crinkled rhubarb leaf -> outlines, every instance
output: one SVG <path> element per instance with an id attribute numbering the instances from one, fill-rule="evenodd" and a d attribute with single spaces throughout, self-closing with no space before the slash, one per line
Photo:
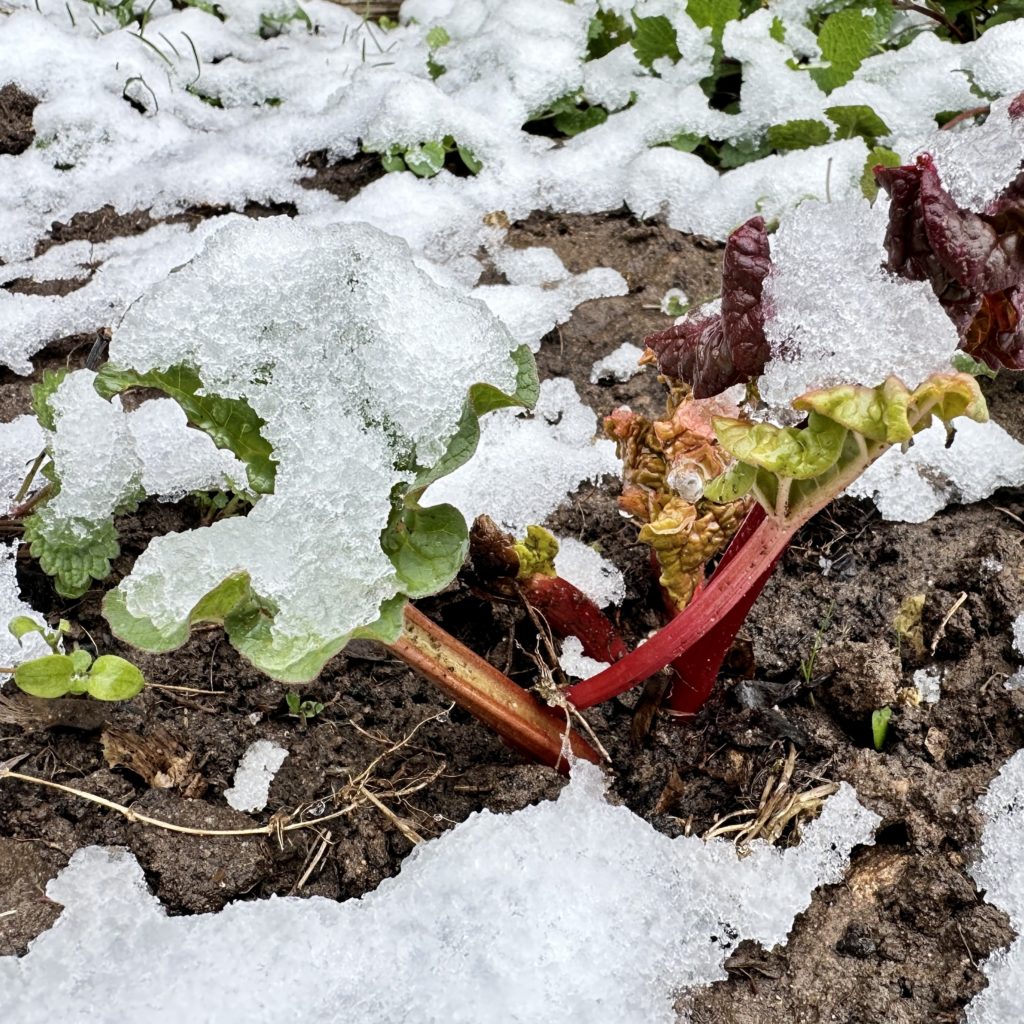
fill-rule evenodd
<path id="1" fill-rule="evenodd" d="M 271 447 L 260 432 L 264 424 L 244 399 L 228 399 L 213 395 L 199 395 L 203 383 L 194 369 L 183 365 L 141 373 L 107 364 L 97 374 L 95 385 L 98 394 L 107 399 L 134 388 L 149 388 L 161 391 L 179 403 L 187 417 L 190 425 L 207 433 L 218 448 L 230 450 L 245 466 L 250 487 L 257 493 L 272 493 L 276 468 Z"/>
<path id="2" fill-rule="evenodd" d="M 763 217 L 754 217 L 731 233 L 726 244 L 723 265 L 721 313 L 709 314 L 697 310 L 676 326 L 647 338 L 644 342 L 654 354 L 659 372 L 690 384 L 695 398 L 711 397 L 738 383 L 745 383 L 760 375 L 771 352 L 764 334 L 763 285 L 771 266 L 768 238 Z"/>
<path id="3" fill-rule="evenodd" d="M 468 528 L 460 511 L 451 505 L 443 504 L 424 508 L 416 506 L 406 507 L 395 513 L 381 537 L 381 546 L 393 564 L 401 580 L 403 591 L 409 598 L 420 598 L 437 592 L 455 576 L 465 559 L 469 546 Z"/>
<path id="4" fill-rule="evenodd" d="M 775 475 L 798 479 L 809 479 L 821 475 L 838 461 L 845 440 L 846 430 L 842 425 L 813 411 L 803 429 L 776 426 L 768 423 L 753 423 L 744 420 L 717 417 L 714 421 L 716 435 L 723 448 L 741 462 L 767 470 Z"/>

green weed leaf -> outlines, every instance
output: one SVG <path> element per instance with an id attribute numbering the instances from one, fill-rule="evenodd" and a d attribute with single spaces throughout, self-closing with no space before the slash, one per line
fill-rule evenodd
<path id="1" fill-rule="evenodd" d="M 863 60 L 879 49 L 891 24 L 892 8 L 888 3 L 879 3 L 870 8 L 850 7 L 831 14 L 824 22 L 818 36 L 822 57 L 832 65 L 827 68 L 815 68 L 810 71 L 811 76 L 824 92 L 829 93 L 851 79 Z"/>
<path id="2" fill-rule="evenodd" d="M 419 177 L 432 177 L 439 173 L 443 166 L 445 157 L 445 148 L 442 142 L 426 142 L 420 145 L 409 147 L 404 154 L 404 161 L 407 168 Z"/>
<path id="3" fill-rule="evenodd" d="M 32 385 L 31 390 L 33 411 L 42 426 L 47 430 L 56 430 L 54 412 L 48 403 L 70 371 L 64 367 L 56 371 L 45 370 L 40 382 Z"/>
<path id="4" fill-rule="evenodd" d="M 668 56 L 674 63 L 681 59 L 681 54 L 678 48 L 675 30 L 667 17 L 663 15 L 644 18 L 634 15 L 635 30 L 630 42 L 639 63 L 650 70 L 655 60 Z"/>
<path id="5" fill-rule="evenodd" d="M 15 669 L 14 678 L 16 685 L 24 692 L 35 697 L 50 699 L 61 697 L 71 691 L 75 672 L 72 657 L 54 654 L 24 662 Z"/>
<path id="6" fill-rule="evenodd" d="M 831 137 L 831 133 L 827 125 L 816 119 L 795 119 L 782 124 L 769 127 L 766 134 L 766 140 L 771 148 L 781 150 L 799 150 L 821 145 L 829 141 Z"/>
<path id="7" fill-rule="evenodd" d="M 836 139 L 847 139 L 859 136 L 865 139 L 872 146 L 875 139 L 891 134 L 890 130 L 883 120 L 867 105 L 843 105 L 826 108 L 825 114 L 836 126 L 835 133 Z"/>
<path id="8" fill-rule="evenodd" d="M 94 581 L 106 579 L 111 570 L 111 559 L 116 558 L 120 552 L 116 530 L 112 520 L 97 522 L 79 518 L 54 520 L 45 507 L 24 521 L 24 539 L 30 546 L 30 551 L 47 574 L 54 577 L 55 588 L 62 597 L 76 599 L 88 591 Z"/>
<path id="9" fill-rule="evenodd" d="M 111 655 L 103 655 L 96 659 L 89 672 L 87 683 L 87 692 L 96 699 L 107 701 L 120 701 L 132 699 L 145 687 L 145 680 L 141 671 L 127 660 Z"/>
<path id="10" fill-rule="evenodd" d="M 881 751 L 886 741 L 889 725 L 892 715 L 892 708 L 887 706 L 876 710 L 872 713 L 871 723 L 873 742 L 876 751 Z"/>
<path id="11" fill-rule="evenodd" d="M 879 165 L 887 167 L 896 167 L 902 164 L 900 156 L 894 151 L 885 147 L 875 146 L 869 152 L 861 176 L 860 183 L 861 191 L 869 201 L 873 202 L 877 196 L 879 188 L 874 176 L 874 168 Z"/>

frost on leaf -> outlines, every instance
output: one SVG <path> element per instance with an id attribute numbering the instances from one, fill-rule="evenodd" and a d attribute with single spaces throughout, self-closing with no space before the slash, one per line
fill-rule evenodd
<path id="1" fill-rule="evenodd" d="M 503 406 L 532 404 L 538 391 L 532 358 L 481 303 L 446 290 L 417 268 L 406 244 L 364 224 L 312 228 L 280 220 L 230 225 L 209 240 L 199 256 L 133 305 L 113 339 L 104 382 L 116 386 L 156 386 L 178 400 L 190 421 L 245 461 L 251 484 L 255 467 L 267 486 L 249 515 L 219 521 L 207 528 L 155 538 L 130 575 L 105 601 L 105 612 L 118 636 L 151 650 L 169 650 L 185 642 L 190 626 L 201 621 L 223 623 L 233 644 L 258 667 L 281 680 L 309 680 L 355 633 L 394 637 L 404 597 L 431 594 L 454 577 L 467 551 L 467 526 L 451 505 L 420 507 L 419 497 L 430 483 L 466 462 L 479 440 L 478 416 Z"/>

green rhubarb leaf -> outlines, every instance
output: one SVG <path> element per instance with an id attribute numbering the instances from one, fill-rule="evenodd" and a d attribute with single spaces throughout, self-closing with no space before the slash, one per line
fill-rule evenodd
<path id="1" fill-rule="evenodd" d="M 23 663 L 16 668 L 14 675 L 15 684 L 24 692 L 35 697 L 51 699 L 61 697 L 71 691 L 75 672 L 73 661 L 70 656 L 53 654 L 34 659 Z"/>
<path id="2" fill-rule="evenodd" d="M 809 392 L 792 402 L 795 408 L 815 412 L 839 423 L 871 440 L 892 444 L 907 441 L 913 436 L 914 429 L 908 417 L 911 395 L 907 388 L 898 378 L 890 377 L 885 383 L 875 388 L 847 385 Z"/>
<path id="3" fill-rule="evenodd" d="M 635 28 L 630 42 L 639 63 L 650 70 L 654 62 L 661 58 L 667 57 L 677 63 L 682 57 L 677 44 L 676 32 L 667 16 L 661 15 L 643 18 L 633 14 Z"/>
<path id="4" fill-rule="evenodd" d="M 769 127 L 766 134 L 766 141 L 771 148 L 779 150 L 799 150 L 821 145 L 829 141 L 831 137 L 830 129 L 821 121 L 814 119 L 795 119 L 782 124 Z"/>
<path id="5" fill-rule="evenodd" d="M 180 366 L 141 373 L 107 364 L 98 373 L 95 384 L 97 391 L 106 399 L 133 388 L 154 388 L 176 400 L 185 413 L 190 425 L 207 433 L 218 448 L 229 450 L 245 465 L 250 488 L 257 493 L 273 493 L 276 467 L 270 443 L 260 434 L 265 422 L 256 414 L 245 400 L 198 394 L 203 385 L 198 374 L 192 367 Z"/>
<path id="6" fill-rule="evenodd" d="M 718 504 L 727 504 L 737 500 L 745 495 L 750 491 L 754 484 L 757 471 L 754 467 L 743 462 L 737 462 L 724 472 L 707 483 L 704 488 L 704 497 L 708 500 Z"/>
<path id="7" fill-rule="evenodd" d="M 516 542 L 514 547 L 519 560 L 518 579 L 526 579 L 537 574 L 554 577 L 557 573 L 555 561 L 559 548 L 558 541 L 550 532 L 539 526 L 529 525 L 523 541 Z"/>
<path id="8" fill-rule="evenodd" d="M 54 578 L 55 588 L 62 597 L 76 599 L 88 591 L 94 581 L 106 579 L 111 570 L 111 559 L 116 558 L 120 552 L 117 532 L 111 519 L 98 522 L 80 518 L 54 519 L 45 507 L 24 521 L 24 540 L 29 544 L 31 553 L 39 562 L 44 571 Z"/>
<path id="9" fill-rule="evenodd" d="M 47 430 L 52 431 L 56 430 L 54 411 L 48 403 L 70 371 L 64 367 L 56 371 L 48 370 L 44 371 L 41 381 L 32 385 L 31 390 L 33 411 L 41 425 Z"/>
<path id="10" fill-rule="evenodd" d="M 951 362 L 955 370 L 977 377 L 984 377 L 988 379 L 996 379 L 999 372 L 981 361 L 975 359 L 967 353 L 962 351 L 957 351 L 953 356 Z"/>
<path id="11" fill-rule="evenodd" d="M 836 139 L 847 139 L 859 136 L 865 139 L 869 145 L 873 145 L 875 139 L 891 134 L 890 130 L 883 120 L 867 105 L 841 105 L 825 108 L 825 115 L 836 125 L 835 134 Z"/>
<path id="12" fill-rule="evenodd" d="M 861 191 L 869 201 L 873 202 L 877 196 L 879 188 L 874 176 L 874 170 L 876 166 L 894 167 L 902 165 L 901 157 L 894 151 L 885 147 L 875 146 L 869 152 L 862 171 L 860 182 Z"/>
<path id="13" fill-rule="evenodd" d="M 443 166 L 445 158 L 445 148 L 443 143 L 434 141 L 410 147 L 404 152 L 404 160 L 407 168 L 419 177 L 432 177 L 437 175 Z"/>
<path id="14" fill-rule="evenodd" d="M 468 528 L 462 515 L 454 506 L 443 504 L 426 507 L 415 506 L 399 509 L 381 536 L 381 546 L 394 566 L 401 580 L 403 594 L 413 599 L 436 593 L 454 578 L 465 560 L 469 546 Z"/>
<path id="15" fill-rule="evenodd" d="M 987 403 L 975 378 L 966 372 L 965 373 L 934 374 L 924 381 L 912 394 L 911 403 L 918 416 L 915 426 L 915 432 L 923 429 L 930 425 L 933 416 L 948 424 L 954 418 L 964 416 L 977 422 L 988 421 Z"/>
<path id="16" fill-rule="evenodd" d="M 713 423 L 716 435 L 723 448 L 740 461 L 766 470 L 780 477 L 787 477 L 798 480 L 815 478 L 832 467 L 840 457 L 847 434 L 847 429 L 840 424 L 811 411 L 806 428 L 783 428 L 767 423 L 752 423 L 742 420 L 715 416 Z"/>
<path id="17" fill-rule="evenodd" d="M 132 699 L 145 687 L 145 679 L 140 670 L 125 659 L 111 655 L 103 655 L 96 659 L 89 672 L 86 690 L 93 698 L 106 701 L 120 701 Z"/>

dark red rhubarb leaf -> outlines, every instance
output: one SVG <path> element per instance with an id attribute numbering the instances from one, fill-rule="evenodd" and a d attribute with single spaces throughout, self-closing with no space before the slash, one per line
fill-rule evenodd
<path id="1" fill-rule="evenodd" d="M 696 311 L 679 324 L 645 339 L 645 343 L 653 353 L 660 373 L 691 385 L 695 399 L 711 397 L 738 383 L 745 383 L 760 375 L 770 354 L 764 330 L 763 285 L 771 267 L 769 242 L 763 218 L 758 216 L 750 219 L 729 235 L 724 252 L 721 313 L 706 314 Z"/>

